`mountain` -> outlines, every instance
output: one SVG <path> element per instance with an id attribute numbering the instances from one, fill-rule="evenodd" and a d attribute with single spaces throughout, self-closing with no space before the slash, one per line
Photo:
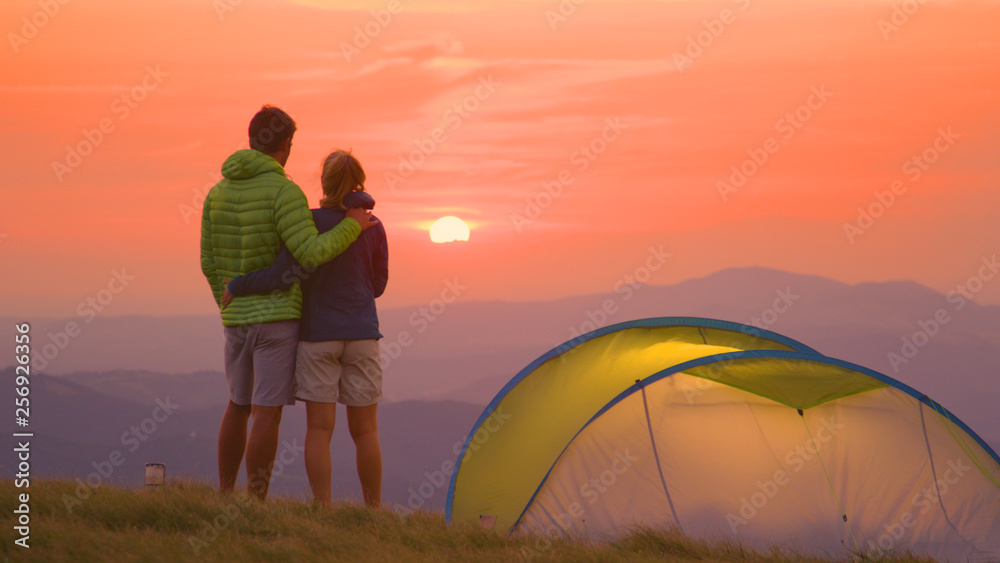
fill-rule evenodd
<path id="1" fill-rule="evenodd" d="M 993 444 L 1000 445 L 1000 421 L 993 405 L 1000 404 L 1000 306 L 981 306 L 957 294 L 946 296 L 912 282 L 847 284 L 819 277 L 758 268 L 736 268 L 669 286 L 652 286 L 633 283 L 638 271 L 626 275 L 609 292 L 542 302 L 452 302 L 436 299 L 418 307 L 380 311 L 386 399 L 394 402 L 451 400 L 484 405 L 512 376 L 538 356 L 581 333 L 599 326 L 647 317 L 698 316 L 755 324 L 799 340 L 820 352 L 883 372 L 937 399 Z M 85 319 L 38 319 L 32 323 L 33 349 L 44 354 L 35 368 L 131 401 L 170 393 L 195 407 L 226 402 L 222 373 L 223 334 L 216 316 L 200 317 L 97 317 L 87 325 Z M 67 322 L 79 323 L 80 334 L 67 337 Z M 12 334 L 16 319 L 5 319 L 1 330 Z"/>

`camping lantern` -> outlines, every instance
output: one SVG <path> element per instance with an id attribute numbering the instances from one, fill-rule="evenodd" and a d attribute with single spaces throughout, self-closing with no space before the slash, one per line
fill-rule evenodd
<path id="1" fill-rule="evenodd" d="M 147 487 L 154 486 L 163 486 L 165 483 L 165 463 L 147 463 L 145 466 L 145 484 Z"/>

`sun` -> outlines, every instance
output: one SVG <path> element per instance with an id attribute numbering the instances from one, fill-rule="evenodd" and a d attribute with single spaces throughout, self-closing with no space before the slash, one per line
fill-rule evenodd
<path id="1" fill-rule="evenodd" d="M 429 234 L 432 242 L 437 243 L 446 243 L 456 241 L 468 241 L 470 232 L 468 225 L 459 218 L 452 216 L 448 216 L 438 219 L 430 228 Z"/>

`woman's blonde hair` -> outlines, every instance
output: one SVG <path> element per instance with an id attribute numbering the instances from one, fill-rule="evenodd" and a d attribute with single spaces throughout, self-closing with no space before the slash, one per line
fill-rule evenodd
<path id="1" fill-rule="evenodd" d="M 365 174 L 359 161 L 348 151 L 338 149 L 330 153 L 324 160 L 321 178 L 321 183 L 324 195 L 320 202 L 320 206 L 324 208 L 335 208 L 344 209 L 342 203 L 345 197 L 352 191 L 364 191 Z"/>

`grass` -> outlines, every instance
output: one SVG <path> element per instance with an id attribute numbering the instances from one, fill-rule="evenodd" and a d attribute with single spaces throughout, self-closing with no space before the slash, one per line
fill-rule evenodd
<path id="1" fill-rule="evenodd" d="M 692 540 L 672 531 L 640 529 L 617 541 L 606 544 L 567 538 L 514 537 L 473 525 L 447 525 L 441 512 L 418 512 L 404 518 L 389 510 L 375 511 L 356 504 L 340 503 L 329 509 L 297 500 L 274 498 L 262 504 L 241 493 L 222 497 L 212 485 L 190 481 L 174 481 L 164 489 L 146 491 L 111 487 L 93 488 L 87 498 L 67 504 L 67 499 L 76 500 L 77 482 L 61 480 L 32 480 L 30 491 L 30 550 L 14 545 L 11 535 L 19 492 L 10 479 L 0 485 L 0 527 L 4 530 L 3 555 L 11 561 L 209 561 L 267 561 L 297 563 L 308 561 L 551 561 L 596 562 L 621 561 L 659 561 L 832 562 L 779 549 L 764 554 L 734 543 Z M 931 561 L 901 555 L 890 561 L 906 562 Z"/>

